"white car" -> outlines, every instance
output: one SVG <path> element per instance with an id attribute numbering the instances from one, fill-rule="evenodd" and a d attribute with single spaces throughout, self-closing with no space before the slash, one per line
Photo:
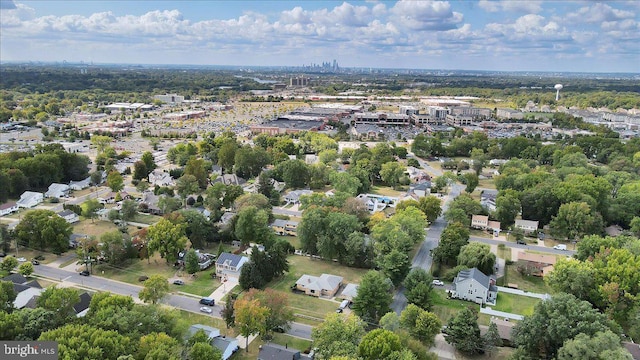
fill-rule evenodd
<path id="1" fill-rule="evenodd" d="M 24 257 L 20 257 L 16 259 L 20 262 L 25 262 L 28 260 Z"/>
<path id="2" fill-rule="evenodd" d="M 437 286 L 444 286 L 444 282 L 440 280 L 436 279 L 432 281 L 432 285 Z"/>
<path id="3" fill-rule="evenodd" d="M 207 307 L 200 307 L 200 311 L 206 313 L 211 313 L 214 311 L 211 308 Z"/>

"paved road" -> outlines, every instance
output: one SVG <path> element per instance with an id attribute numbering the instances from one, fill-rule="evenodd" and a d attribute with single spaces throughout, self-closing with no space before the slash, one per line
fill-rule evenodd
<path id="1" fill-rule="evenodd" d="M 519 249 L 525 250 L 529 250 L 557 255 L 573 256 L 577 252 L 570 250 L 558 250 L 551 248 L 542 246 L 534 245 L 524 245 L 518 244 L 511 242 L 486 238 L 473 236 L 470 236 L 470 241 L 480 242 L 491 245 L 496 245 L 503 244 L 509 247 Z"/>
<path id="2" fill-rule="evenodd" d="M 272 210 L 273 214 L 284 215 L 299 217 L 302 217 L 302 212 L 300 211 L 291 210 L 280 207 L 273 207 Z"/>
<path id="3" fill-rule="evenodd" d="M 431 250 L 437 247 L 442 232 L 448 223 L 441 215 L 431 226 L 428 230 L 423 243 L 416 253 L 412 261 L 412 268 L 422 268 L 429 271 L 432 264 Z M 392 310 L 399 314 L 407 305 L 407 301 L 404 292 L 404 288 L 399 288 L 394 297 L 391 307 Z M 464 188 L 463 185 L 454 184 L 451 188 L 451 191 L 448 198 L 443 206 L 443 213 L 448 209 L 449 203 L 459 195 Z"/>
<path id="4" fill-rule="evenodd" d="M 137 298 L 138 294 L 142 287 L 113 280 L 97 276 L 82 277 L 77 273 L 55 267 L 44 265 L 34 267 L 34 273 L 39 276 L 45 277 L 54 280 L 70 283 L 93 290 L 106 291 L 121 295 L 130 296 Z M 199 310 L 201 306 L 198 302 L 199 296 L 189 296 L 177 294 L 170 294 L 163 299 L 162 303 L 173 307 L 192 312 L 202 314 Z M 308 325 L 296 323 L 292 323 L 288 334 L 305 339 L 311 339 L 311 333 L 312 327 Z M 209 314 L 213 317 L 221 318 L 220 313 L 222 309 L 221 305 L 212 306 L 213 313 Z"/>

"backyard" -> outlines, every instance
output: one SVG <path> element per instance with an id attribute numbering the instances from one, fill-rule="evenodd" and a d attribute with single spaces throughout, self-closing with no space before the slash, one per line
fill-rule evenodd
<path id="1" fill-rule="evenodd" d="M 501 311 L 523 315 L 529 315 L 533 314 L 533 311 L 536 304 L 541 301 L 540 299 L 531 297 L 517 295 L 501 292 L 499 292 L 497 296 L 496 306 L 491 307 L 494 310 Z"/>
<path id="2" fill-rule="evenodd" d="M 497 280 L 497 285 L 501 286 L 505 286 L 508 284 L 518 284 L 518 289 L 526 291 L 544 294 L 552 292 L 551 288 L 545 283 L 542 277 L 530 276 L 525 276 L 521 274 L 517 271 L 517 264 L 506 266 L 506 276 L 502 277 Z"/>
<path id="3" fill-rule="evenodd" d="M 437 315 L 443 325 L 445 324 L 460 311 L 468 307 L 473 308 L 477 313 L 479 305 L 471 302 L 454 299 L 448 299 L 444 290 L 438 289 L 432 289 L 430 296 L 432 304 L 431 312 Z M 485 314 L 478 314 L 478 324 L 483 325 L 488 325 L 490 321 L 490 316 Z"/>

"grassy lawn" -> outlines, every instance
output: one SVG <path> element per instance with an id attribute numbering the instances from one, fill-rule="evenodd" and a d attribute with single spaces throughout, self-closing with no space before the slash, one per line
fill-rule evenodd
<path id="1" fill-rule="evenodd" d="M 184 285 L 177 285 L 171 284 L 170 287 L 172 291 L 179 291 L 205 297 L 210 295 L 213 291 L 221 285 L 220 281 L 211 277 L 210 273 L 215 270 L 210 269 L 203 272 L 199 272 L 196 279 L 185 273 L 181 278 L 185 283 Z"/>
<path id="2" fill-rule="evenodd" d="M 286 334 L 274 333 L 271 342 L 282 346 L 286 346 L 300 350 L 302 352 L 310 348 L 312 342 L 309 340 L 302 339 L 290 336 Z"/>
<path id="3" fill-rule="evenodd" d="M 136 214 L 132 222 L 147 224 L 151 225 L 154 224 L 162 219 L 162 217 L 153 215 L 147 214 L 136 213 Z"/>
<path id="4" fill-rule="evenodd" d="M 127 265 L 118 267 L 107 264 L 102 264 L 95 267 L 94 274 L 106 277 L 112 279 L 132 284 L 141 285 L 137 278 L 143 275 L 149 276 L 154 275 L 161 275 L 170 278 L 174 277 L 176 275 L 176 271 L 173 267 L 166 264 L 165 260 L 156 255 L 147 264 L 147 260 L 137 260 L 135 259 Z"/>
<path id="5" fill-rule="evenodd" d="M 512 258 L 512 252 L 510 247 L 502 246 L 498 245 L 497 250 L 497 256 L 500 258 L 507 260 L 511 260 Z"/>
<path id="6" fill-rule="evenodd" d="M 477 187 L 479 188 L 496 189 L 496 187 L 493 179 L 481 179 L 483 180 L 479 180 L 479 183 Z"/>
<path id="7" fill-rule="evenodd" d="M 541 301 L 540 299 L 529 297 L 499 292 L 497 296 L 496 306 L 493 307 L 494 310 L 524 315 L 529 315 L 533 314 L 534 307 L 537 303 Z"/>
<path id="8" fill-rule="evenodd" d="M 385 195 L 383 196 L 398 197 L 404 195 L 404 192 L 398 191 L 386 186 L 372 186 L 371 191 L 372 194 Z"/>
<path id="9" fill-rule="evenodd" d="M 478 307 L 478 305 L 470 302 L 454 299 L 448 299 L 444 290 L 439 289 L 435 289 L 431 292 L 430 297 L 433 305 L 431 311 L 436 314 L 443 324 L 447 323 L 450 318 L 465 308 L 470 306 L 474 308 L 474 309 Z"/>
<path id="10" fill-rule="evenodd" d="M 296 236 L 283 236 L 277 235 L 276 238 L 279 239 L 283 239 L 287 241 L 296 249 L 300 249 L 301 247 L 301 243 L 298 237 Z"/>
<path id="11" fill-rule="evenodd" d="M 73 233 L 81 234 L 85 234 L 90 236 L 94 236 L 99 239 L 102 234 L 118 230 L 117 226 L 111 222 L 105 221 L 95 220 L 93 223 L 91 220 L 85 219 L 73 225 Z"/>
<path id="12" fill-rule="evenodd" d="M 551 289 L 547 286 L 543 279 L 544 278 L 533 276 L 523 276 L 517 271 L 516 264 L 507 266 L 506 281 L 504 277 L 498 279 L 498 285 L 502 285 L 508 283 L 513 283 L 517 284 L 519 289 L 526 291 L 540 293 L 552 293 Z"/>

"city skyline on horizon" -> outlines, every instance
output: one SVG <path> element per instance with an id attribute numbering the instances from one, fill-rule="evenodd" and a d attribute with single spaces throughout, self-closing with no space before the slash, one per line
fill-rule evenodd
<path id="1" fill-rule="evenodd" d="M 433 70 L 528 72 L 640 73 L 640 2 L 609 2 L 491 1 L 485 0 L 464 2 L 428 1 L 356 1 L 348 2 L 326 1 L 237 1 L 126 2 L 96 1 L 89 2 L 0 0 L 0 62 L 55 62 L 117 64 L 180 65 L 194 66 L 297 67 L 336 59 L 342 68 L 410 69 Z"/>

